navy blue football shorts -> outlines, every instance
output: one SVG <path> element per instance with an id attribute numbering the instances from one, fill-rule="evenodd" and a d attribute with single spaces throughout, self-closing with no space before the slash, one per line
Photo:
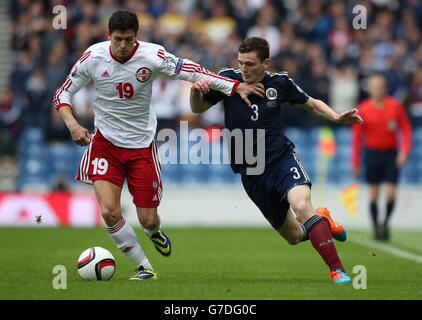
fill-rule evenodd
<path id="1" fill-rule="evenodd" d="M 249 175 L 241 174 L 242 183 L 246 192 L 251 199 L 261 211 L 274 229 L 279 229 L 283 224 L 290 206 L 287 200 L 287 194 L 294 186 L 306 184 L 310 186 L 312 185 L 310 178 L 303 167 L 297 154 L 293 151 L 285 155 L 279 160 L 267 166 L 262 175 Z"/>
<path id="2" fill-rule="evenodd" d="M 371 149 L 365 149 L 364 161 L 365 167 L 365 174 L 366 180 L 368 184 L 379 184 L 383 182 L 388 182 L 393 184 L 397 184 L 398 179 L 399 175 L 399 169 L 396 164 L 397 151 L 379 151 Z"/>

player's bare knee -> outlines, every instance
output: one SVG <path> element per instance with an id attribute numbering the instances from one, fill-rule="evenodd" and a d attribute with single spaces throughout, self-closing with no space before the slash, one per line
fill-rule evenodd
<path id="1" fill-rule="evenodd" d="M 295 238 L 289 238 L 287 239 L 286 239 L 288 243 L 288 244 L 292 245 L 296 245 L 301 241 Z"/>
<path id="2" fill-rule="evenodd" d="M 311 202 L 306 199 L 304 200 L 298 201 L 297 203 L 293 204 L 292 205 L 293 210 L 296 214 L 299 220 L 299 221 L 306 220 L 306 219 L 310 212 L 312 212 L 312 207 L 310 203 Z"/>
<path id="3" fill-rule="evenodd" d="M 299 228 L 292 232 L 288 240 L 288 243 L 291 245 L 296 245 L 300 243 L 304 235 L 303 232 L 302 228 Z"/>
<path id="4" fill-rule="evenodd" d="M 143 216 L 140 218 L 140 222 L 143 227 L 150 230 L 157 228 L 159 225 L 159 218 L 153 215 L 149 215 L 147 216 Z"/>
<path id="5" fill-rule="evenodd" d="M 106 224 L 106 225 L 110 227 L 115 225 L 120 221 L 122 217 L 121 213 L 119 209 L 114 209 L 106 207 L 101 209 L 102 216 Z"/>
<path id="6" fill-rule="evenodd" d="M 300 231 L 296 232 L 294 230 L 290 230 L 287 232 L 283 232 L 280 230 L 278 230 L 278 231 L 283 238 L 291 245 L 295 245 L 299 243 L 303 235 L 301 233 L 300 235 Z"/>

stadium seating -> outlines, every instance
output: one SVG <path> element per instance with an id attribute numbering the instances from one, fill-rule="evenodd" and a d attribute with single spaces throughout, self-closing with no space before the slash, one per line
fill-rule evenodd
<path id="1" fill-rule="evenodd" d="M 37 190 L 47 191 L 54 187 L 60 177 L 64 177 L 72 184 L 83 149 L 71 143 L 56 143 L 48 144 L 42 131 L 37 128 L 29 128 L 23 132 L 20 142 L 21 157 L 20 162 L 20 175 L 18 181 L 18 190 L 25 191 Z"/>

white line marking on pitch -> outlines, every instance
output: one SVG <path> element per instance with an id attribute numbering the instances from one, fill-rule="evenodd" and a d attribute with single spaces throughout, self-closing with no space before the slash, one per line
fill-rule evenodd
<path id="1" fill-rule="evenodd" d="M 401 258 L 411 260 L 417 263 L 422 263 L 422 256 L 415 254 L 405 250 L 394 247 L 393 246 L 371 240 L 366 239 L 362 239 L 350 238 L 350 241 L 357 244 L 365 246 L 372 249 L 376 249 L 387 253 Z"/>

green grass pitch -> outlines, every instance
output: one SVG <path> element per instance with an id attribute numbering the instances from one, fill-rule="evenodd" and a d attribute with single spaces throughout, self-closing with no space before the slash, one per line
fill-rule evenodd
<path id="1" fill-rule="evenodd" d="M 422 264 L 363 246 L 353 239 L 370 239 L 366 232 L 349 232 L 349 240 L 344 243 L 335 242 L 344 264 L 352 278 L 358 274 L 352 274 L 353 266 L 364 265 L 367 271 L 367 288 L 358 290 L 351 285 L 336 286 L 328 276 L 326 267 L 309 242 L 293 246 L 288 245 L 276 232 L 269 228 L 199 228 L 165 228 L 172 241 L 173 249 L 171 257 L 167 258 L 160 255 L 140 229 L 136 229 L 139 239 L 148 257 L 159 273 L 159 281 L 127 281 L 134 273 L 133 266 L 125 256 L 119 252 L 103 229 L 38 228 L 0 228 L 0 299 L 153 299 L 157 300 L 224 299 L 258 300 L 267 299 L 422 299 Z M 111 251 L 116 258 L 117 268 L 112 281 L 85 281 L 80 278 L 76 268 L 77 259 L 82 251 L 91 246 L 101 246 Z M 416 255 L 422 255 L 422 233 L 415 231 L 393 231 L 393 240 L 391 245 Z M 52 271 L 55 265 L 64 265 L 67 270 L 67 290 L 54 290 L 52 283 L 55 276 Z"/>

